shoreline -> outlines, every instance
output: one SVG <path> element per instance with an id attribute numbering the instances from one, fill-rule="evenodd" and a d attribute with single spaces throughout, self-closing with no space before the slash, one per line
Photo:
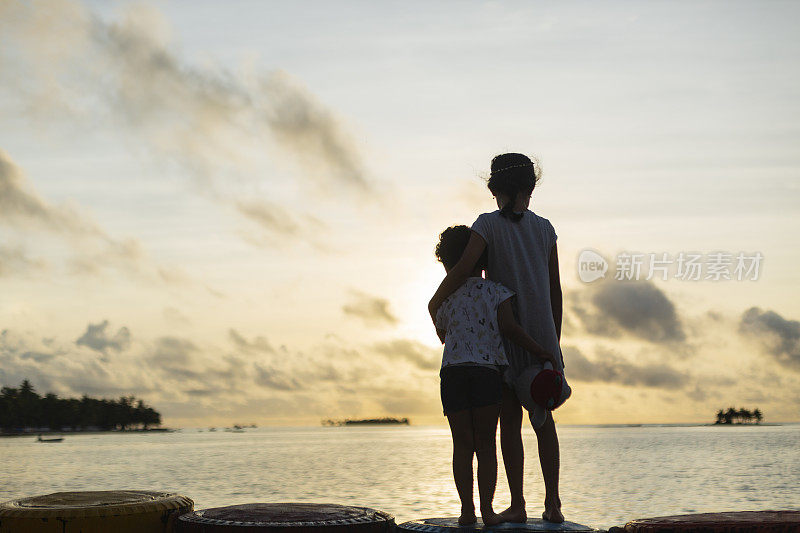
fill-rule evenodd
<path id="1" fill-rule="evenodd" d="M 800 424 L 800 422 L 778 422 L 776 423 L 746 424 L 686 423 L 598 424 L 560 424 L 559 427 L 568 428 L 616 429 L 659 428 L 723 427 L 737 428 L 744 427 L 779 427 Z M 126 430 L 77 430 L 55 431 L 28 431 L 8 433 L 0 433 L 0 438 L 13 438 L 62 435 L 60 436 L 75 435 L 127 434 L 175 433 L 184 431 L 202 430 L 198 432 L 209 432 L 204 428 L 185 427 L 187 428 L 161 428 Z M 439 427 L 432 425 L 416 425 L 388 424 L 383 425 L 377 424 L 354 424 L 335 426 L 342 428 L 360 429 L 372 427 L 381 428 L 404 427 Z M 327 426 L 285 426 L 281 425 L 271 426 L 264 425 L 259 429 L 266 428 L 301 429 L 323 427 Z"/>
<path id="2" fill-rule="evenodd" d="M 154 428 L 145 430 L 144 429 L 126 430 L 74 430 L 52 431 L 33 431 L 11 432 L 0 432 L 0 438 L 5 437 L 36 437 L 40 435 L 44 436 L 63 435 L 72 435 L 79 434 L 83 435 L 100 434 L 125 434 L 136 433 L 140 434 L 153 433 L 168 433 L 180 431 L 180 429 L 166 428 Z"/>

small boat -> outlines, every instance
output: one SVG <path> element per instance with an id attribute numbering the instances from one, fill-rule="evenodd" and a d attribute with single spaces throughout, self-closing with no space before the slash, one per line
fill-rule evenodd
<path id="1" fill-rule="evenodd" d="M 40 434 L 37 438 L 37 442 L 43 442 L 48 443 L 61 442 L 64 440 L 63 437 L 45 438 L 43 438 Z"/>

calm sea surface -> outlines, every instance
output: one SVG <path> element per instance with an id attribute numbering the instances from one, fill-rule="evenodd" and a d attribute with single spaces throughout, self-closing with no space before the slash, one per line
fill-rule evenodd
<path id="1" fill-rule="evenodd" d="M 34 437 L 0 439 L 0 500 L 60 491 L 83 490 L 142 489 L 176 491 L 194 499 L 196 509 L 242 503 L 278 501 L 329 502 L 374 507 L 394 514 L 399 522 L 415 518 L 458 514 L 459 506 L 450 471 L 451 441 L 446 427 L 403 427 L 259 428 L 240 433 L 184 431 L 174 433 L 69 435 L 59 444 L 36 443 Z M 599 527 L 617 526 L 632 518 L 681 513 L 733 510 L 800 509 L 800 425 L 751 427 L 559 427 L 562 455 L 561 493 L 566 519 Z M 541 512 L 543 488 L 533 432 L 526 431 L 526 493 L 529 515 Z M 496 504 L 498 510 L 507 505 L 509 498 L 501 463 Z"/>

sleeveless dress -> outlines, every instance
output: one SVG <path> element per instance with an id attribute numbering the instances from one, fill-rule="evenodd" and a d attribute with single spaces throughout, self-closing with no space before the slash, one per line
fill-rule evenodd
<path id="1" fill-rule="evenodd" d="M 525 211 L 518 223 L 501 216 L 499 211 L 481 214 L 470 228 L 481 236 L 487 244 L 488 256 L 487 278 L 500 283 L 516 293 L 512 305 L 516 318 L 523 329 L 546 350 L 554 355 L 560 367 L 555 370 L 564 371 L 564 363 L 560 348 L 551 306 L 549 272 L 549 255 L 558 237 L 550 221 L 529 210 Z M 509 364 L 504 379 L 509 385 L 525 369 L 536 362 L 533 356 L 511 341 L 503 339 Z"/>

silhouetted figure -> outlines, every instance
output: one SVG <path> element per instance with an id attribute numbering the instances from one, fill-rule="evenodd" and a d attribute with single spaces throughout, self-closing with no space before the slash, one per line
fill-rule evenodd
<path id="1" fill-rule="evenodd" d="M 472 457 L 478 456 L 478 482 L 481 516 L 485 525 L 493 525 L 505 521 L 504 517 L 494 512 L 492 502 L 496 486 L 497 467 L 496 448 L 496 431 L 502 398 L 502 373 L 508 365 L 501 334 L 508 337 L 533 354 L 555 361 L 544 349 L 528 336 L 515 320 L 511 306 L 512 292 L 502 285 L 480 277 L 487 261 L 484 256 L 477 264 L 464 284 L 448 297 L 438 309 L 436 320 L 437 333 L 445 346 L 440 374 L 442 405 L 450 426 L 453 440 L 453 474 L 462 507 L 459 524 L 468 525 L 476 522 L 473 494 Z M 435 254 L 449 272 L 461 256 L 470 238 L 470 229 L 465 226 L 454 226 L 443 231 Z"/>
<path id="2" fill-rule="evenodd" d="M 556 242 L 557 236 L 551 222 L 528 209 L 532 193 L 540 177 L 538 166 L 523 154 L 508 153 L 496 156 L 492 161 L 488 188 L 497 201 L 498 211 L 481 214 L 473 225 L 468 245 L 461 259 L 449 272 L 428 305 L 433 318 L 443 301 L 464 283 L 473 271 L 483 253 L 488 251 L 487 278 L 501 283 L 516 293 L 516 315 L 523 329 L 556 360 L 555 370 L 563 372 L 563 360 L 560 349 L 562 301 Z M 511 386 L 516 376 L 533 363 L 533 356 L 514 344 L 505 342 L 509 366 L 504 376 L 503 401 L 500 414 L 501 444 L 512 499 L 510 507 L 501 513 L 507 521 L 522 522 L 527 519 L 522 480 L 524 458 L 521 434 L 522 406 Z M 534 427 L 537 436 L 540 462 L 546 489 L 543 519 L 554 522 L 563 522 L 559 492 L 559 444 L 552 415 L 549 411 L 543 426 Z"/>

